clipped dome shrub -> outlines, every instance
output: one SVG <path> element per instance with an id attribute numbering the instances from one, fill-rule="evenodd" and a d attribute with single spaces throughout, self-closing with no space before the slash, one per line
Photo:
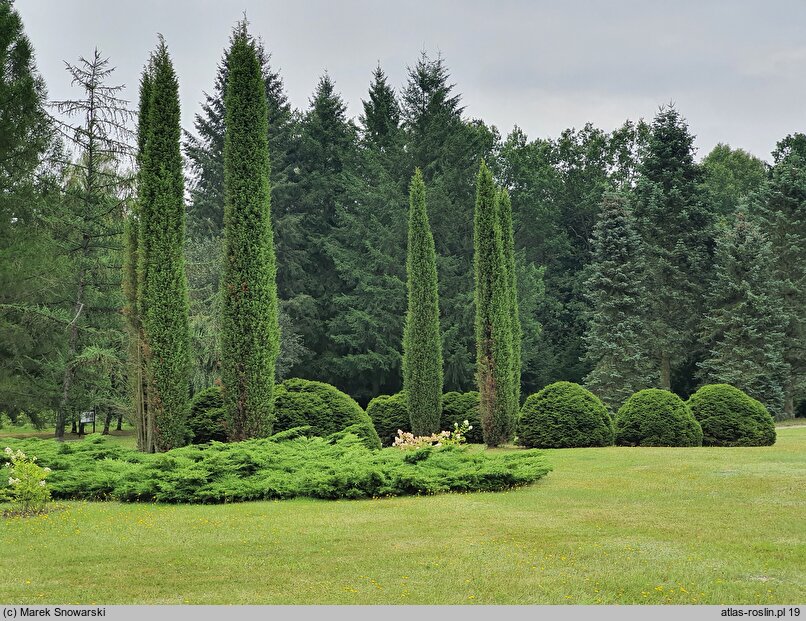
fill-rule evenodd
<path id="1" fill-rule="evenodd" d="M 369 417 L 356 401 L 333 386 L 322 382 L 295 378 L 286 380 L 275 387 L 275 420 L 272 432 L 277 433 L 296 427 L 311 426 L 313 435 L 324 436 L 349 429 L 363 439 L 369 448 L 381 448 L 381 443 L 377 433 Z"/>
<path id="2" fill-rule="evenodd" d="M 217 386 L 212 386 L 196 393 L 192 398 L 189 405 L 188 426 L 193 444 L 200 444 L 212 441 L 226 442 L 227 438 L 221 388 Z"/>
<path id="3" fill-rule="evenodd" d="M 583 387 L 575 383 L 561 381 L 546 386 L 539 392 L 528 397 L 521 410 L 517 433 L 520 443 L 526 447 L 545 448 L 557 448 L 607 446 L 613 444 L 613 424 L 607 409 L 600 399 Z"/>
<path id="4" fill-rule="evenodd" d="M 693 415 L 700 423 L 703 433 L 703 446 L 767 446 L 776 443 L 776 434 L 774 420 L 763 404 L 732 385 L 726 384 L 712 384 L 703 386 L 689 398 L 688 405 Z"/>
<path id="5" fill-rule="evenodd" d="M 440 426 L 441 430 L 453 430 L 455 423 L 461 424 L 467 419 L 472 428 L 465 436 L 468 443 L 483 443 L 483 439 L 479 408 L 480 404 L 480 398 L 477 390 L 464 393 L 450 392 L 444 394 L 442 400 L 442 412 Z"/>
<path id="6" fill-rule="evenodd" d="M 627 400 L 617 412 L 615 420 L 615 444 L 625 446 L 663 446 L 670 447 L 701 446 L 703 438 L 702 429 L 686 404 L 680 397 L 670 391 L 652 388 L 636 392 Z"/>
<path id="7" fill-rule="evenodd" d="M 384 446 L 391 446 L 399 430 L 410 432 L 411 428 L 407 404 L 406 393 L 402 391 L 394 395 L 381 395 L 371 400 L 367 406 L 366 412 L 369 416 Z"/>

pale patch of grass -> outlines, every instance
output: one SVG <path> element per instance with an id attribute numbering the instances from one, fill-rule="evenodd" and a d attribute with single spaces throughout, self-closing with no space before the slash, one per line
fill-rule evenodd
<path id="1" fill-rule="evenodd" d="M 490 604 L 623 603 L 788 604 L 806 601 L 806 428 L 782 428 L 776 446 L 753 448 L 600 448 L 545 451 L 555 470 L 535 485 L 509 492 L 407 497 L 362 501 L 299 500 L 208 506 L 62 502 L 63 510 L 36 518 L 0 520 L 0 601 L 9 603 L 320 604 Z"/>

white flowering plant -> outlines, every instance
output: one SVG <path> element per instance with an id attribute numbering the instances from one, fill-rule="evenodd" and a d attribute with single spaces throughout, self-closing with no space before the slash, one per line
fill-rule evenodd
<path id="1" fill-rule="evenodd" d="M 36 457 L 29 457 L 21 449 L 16 451 L 6 446 L 3 456 L 8 460 L 3 469 L 3 477 L 8 482 L 5 487 L 0 488 L 0 497 L 10 500 L 16 508 L 16 512 L 23 514 L 34 514 L 44 511 L 50 498 L 50 491 L 47 486 L 45 478 L 51 473 L 50 468 L 39 466 L 36 462 Z"/>
<path id="2" fill-rule="evenodd" d="M 392 446 L 402 449 L 415 449 L 429 446 L 438 447 L 453 445 L 459 445 L 465 443 L 467 432 L 473 428 L 466 419 L 461 426 L 455 422 L 453 431 L 448 430 L 427 436 L 416 436 L 409 432 L 405 432 L 399 429 L 396 437 L 393 442 Z"/>

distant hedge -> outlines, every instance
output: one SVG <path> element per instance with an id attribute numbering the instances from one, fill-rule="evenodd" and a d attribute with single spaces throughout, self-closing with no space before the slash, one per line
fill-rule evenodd
<path id="1" fill-rule="evenodd" d="M 356 401 L 333 386 L 322 382 L 295 378 L 286 380 L 275 387 L 274 395 L 275 403 L 275 420 L 273 429 L 276 433 L 303 426 L 310 426 L 316 436 L 325 436 L 349 429 L 364 440 L 369 448 L 381 448 L 381 441 L 369 417 Z"/>
<path id="2" fill-rule="evenodd" d="M 480 400 L 478 391 L 470 391 L 465 393 L 449 392 L 443 395 L 442 405 L 441 430 L 454 430 L 454 423 L 462 424 L 464 420 L 468 420 L 469 424 L 473 427 L 466 435 L 466 442 L 471 443 L 484 443 L 479 410 Z"/>
<path id="3" fill-rule="evenodd" d="M 373 452 L 356 435 L 340 433 L 326 438 L 303 436 L 311 430 L 296 429 L 263 439 L 180 448 L 159 454 L 145 454 L 118 445 L 99 435 L 78 442 L 58 443 L 53 440 L 6 440 L 4 446 L 19 448 L 53 470 L 48 479 L 53 498 L 181 503 L 218 503 L 301 497 L 335 499 L 479 491 L 498 491 L 528 484 L 545 476 L 551 470 L 539 453 L 530 451 L 503 454 L 469 451 L 462 447 L 425 448 L 406 451 L 394 448 Z M 6 455 L 0 451 L 0 467 L 7 459 Z M 8 484 L 0 479 L 0 488 Z"/>
<path id="4" fill-rule="evenodd" d="M 615 444 L 626 446 L 701 446 L 703 438 L 702 429 L 689 408 L 677 395 L 669 391 L 657 389 L 647 389 L 634 393 L 618 410 L 615 421 Z"/>
<path id="5" fill-rule="evenodd" d="M 569 382 L 557 382 L 547 386 L 537 393 L 528 397 L 522 408 L 518 428 L 519 443 L 526 447 L 553 448 L 608 446 L 613 443 L 613 424 L 607 409 L 600 399 L 580 385 Z"/>
<path id="6" fill-rule="evenodd" d="M 689 398 L 688 403 L 692 413 L 701 425 L 703 433 L 703 446 L 767 446 L 776 443 L 776 434 L 774 420 L 762 403 L 751 397 L 736 387 L 726 384 L 704 385 Z"/>
<path id="7" fill-rule="evenodd" d="M 212 386 L 196 393 L 190 401 L 188 427 L 191 433 L 191 443 L 196 444 L 217 441 L 223 442 L 227 440 L 225 421 L 225 413 L 223 409 L 223 400 L 220 387 Z"/>
<path id="8" fill-rule="evenodd" d="M 390 446 L 397 435 L 398 430 L 410 431 L 411 427 L 407 405 L 406 393 L 402 391 L 394 395 L 381 395 L 373 399 L 368 403 L 366 411 L 371 420 L 379 436 L 383 446 Z"/>

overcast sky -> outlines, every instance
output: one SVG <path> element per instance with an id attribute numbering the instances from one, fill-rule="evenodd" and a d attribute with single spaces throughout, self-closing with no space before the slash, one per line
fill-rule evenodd
<path id="1" fill-rule="evenodd" d="M 557 136 L 565 127 L 581 127 L 587 120 L 608 131 L 629 119 L 652 118 L 660 104 L 674 101 L 696 136 L 699 158 L 721 141 L 767 159 L 777 140 L 794 131 L 806 132 L 806 0 L 701 0 L 501 1 L 497 2 L 328 0 L 15 0 L 36 52 L 38 67 L 54 100 L 75 96 L 62 61 L 90 55 L 95 46 L 116 65 L 115 82 L 128 85 L 124 95 L 136 104 L 138 77 L 159 32 L 165 36 L 179 76 L 184 128 L 190 128 L 204 91 L 211 90 L 215 71 L 234 23 L 246 12 L 253 33 L 263 38 L 274 68 L 280 70 L 292 105 L 304 109 L 320 75 L 327 69 L 348 105 L 349 115 L 358 116 L 374 68 L 379 61 L 398 91 L 421 50 L 443 56 L 466 108 L 466 115 L 496 125 L 504 136 L 517 124 L 532 138 Z"/>

